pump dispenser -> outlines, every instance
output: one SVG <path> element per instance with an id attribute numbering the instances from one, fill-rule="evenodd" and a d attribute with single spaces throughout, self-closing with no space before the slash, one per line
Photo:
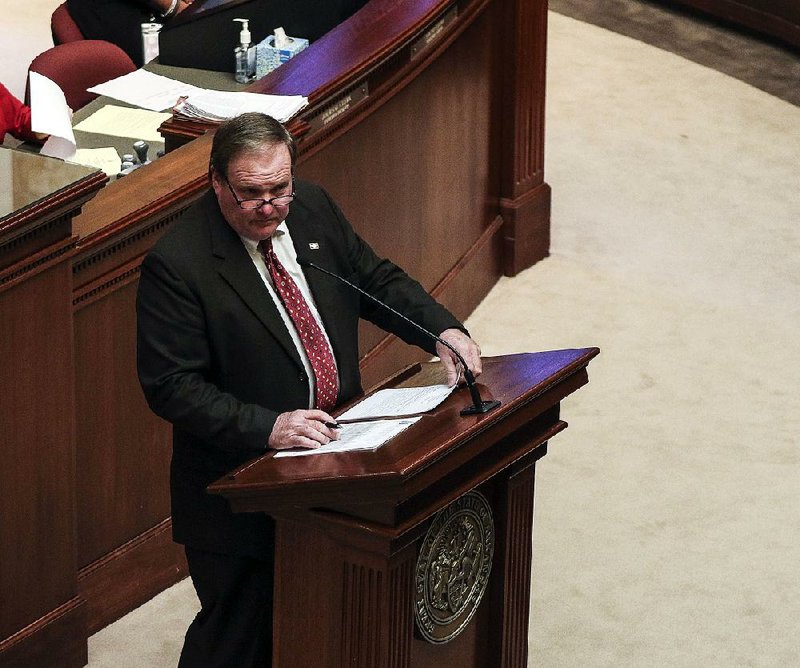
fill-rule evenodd
<path id="1" fill-rule="evenodd" d="M 249 19 L 239 18 L 235 18 L 234 21 L 242 24 L 242 28 L 239 34 L 240 43 L 235 49 L 235 78 L 238 83 L 249 83 L 255 79 L 256 68 L 255 49 L 251 43 L 251 35 L 249 29 Z"/>

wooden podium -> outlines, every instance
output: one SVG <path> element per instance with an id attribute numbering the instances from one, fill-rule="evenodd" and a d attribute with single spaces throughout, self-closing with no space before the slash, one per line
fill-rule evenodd
<path id="1" fill-rule="evenodd" d="M 535 462 L 545 454 L 548 440 L 567 426 L 559 417 L 560 400 L 588 382 L 586 367 L 599 350 L 587 348 L 485 358 L 479 387 L 484 398 L 500 399 L 502 406 L 485 415 L 461 417 L 460 410 L 471 403 L 467 388 L 459 388 L 443 404 L 377 450 L 283 458 L 264 456 L 210 486 L 210 491 L 227 497 L 235 511 L 265 511 L 276 519 L 274 614 L 274 667 L 365 667 L 526 666 L 529 611 Z M 385 383 L 383 387 L 413 386 L 441 382 L 439 363 L 415 364 Z"/>

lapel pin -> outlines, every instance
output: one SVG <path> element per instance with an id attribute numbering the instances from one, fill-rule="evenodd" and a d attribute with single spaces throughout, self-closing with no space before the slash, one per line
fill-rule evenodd
<path id="1" fill-rule="evenodd" d="M 309 245 L 309 249 L 314 250 L 318 250 L 319 248 L 320 247 L 318 242 L 310 242 Z"/>

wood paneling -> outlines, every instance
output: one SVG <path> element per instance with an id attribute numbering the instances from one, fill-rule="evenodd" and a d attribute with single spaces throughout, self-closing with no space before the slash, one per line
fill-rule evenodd
<path id="1" fill-rule="evenodd" d="M 77 545 L 75 502 L 76 498 L 74 360 L 71 295 L 71 263 L 77 242 L 71 233 L 71 220 L 82 204 L 102 187 L 106 177 L 87 169 L 34 156 L 9 156 L 6 149 L 3 159 L 11 185 L 3 201 L 21 202 L 19 210 L 4 212 L 0 224 L 0 383 L 3 389 L 0 404 L 0 451 L 4 463 L 0 470 L 0 637 L 0 664 L 41 668 L 81 666 L 86 662 L 85 604 L 77 595 L 76 553 Z M 56 190 L 51 198 L 27 197 L 29 182 L 48 183 Z M 27 195 L 18 197 L 17 186 Z"/>
<path id="2" fill-rule="evenodd" d="M 527 667 L 527 635 L 530 594 L 532 521 L 535 462 L 545 454 L 547 441 L 567 426 L 559 417 L 560 401 L 588 381 L 586 366 L 598 350 L 588 349 L 485 358 L 482 380 L 501 406 L 482 416 L 462 417 L 459 410 L 471 400 L 463 388 L 379 450 L 329 454 L 317 457 L 277 458 L 269 454 L 211 485 L 211 490 L 228 498 L 235 511 L 268 511 L 276 518 L 275 666 L 319 666 L 488 667 Z M 494 555 L 484 595 L 462 632 L 443 644 L 430 644 L 416 629 L 414 611 L 420 585 L 416 571 L 423 540 L 437 513 L 471 490 L 479 490 L 488 501 L 493 519 Z M 402 385 L 428 384 L 431 365 L 416 366 Z"/>
<path id="3" fill-rule="evenodd" d="M 0 220 L 0 354 L 4 387 L 15 389 L 0 404 L 5 455 L 17 464 L 0 473 L 0 487 L 13 492 L 3 500 L 0 626 L 0 656 L 13 645 L 15 656 L 58 656 L 58 666 L 80 665 L 85 659 L 86 637 L 186 574 L 181 550 L 170 542 L 168 483 L 171 428 L 150 413 L 139 390 L 135 365 L 135 297 L 141 260 L 164 231 L 206 188 L 211 126 L 170 120 L 163 127 L 170 153 L 107 187 L 88 202 L 87 185 L 56 189 L 46 201 L 33 203 L 24 216 Z M 402 265 L 461 319 L 467 316 L 503 273 L 512 274 L 546 256 L 549 242 L 549 189 L 543 179 L 543 128 L 546 1 L 540 0 L 371 0 L 354 16 L 252 87 L 257 92 L 304 94 L 310 105 L 288 124 L 299 144 L 298 174 L 325 185 L 361 234 L 379 251 Z M 387 564 L 338 547 L 353 576 L 348 589 L 351 622 L 368 607 L 374 614 L 397 616 L 376 593 L 394 581 L 395 595 L 408 575 L 407 556 L 396 542 L 374 548 L 393 557 Z M 366 325 L 360 335 L 363 377 L 368 387 L 423 354 Z M 407 665 L 415 651 L 404 630 L 378 636 L 352 652 L 367 658 L 392 646 L 392 665 Z M 410 502 L 391 509 L 376 507 L 377 515 L 394 514 L 403 521 L 421 511 Z M 476 482 L 451 472 L 440 484 L 463 490 Z M 98 175 L 89 180 L 94 192 L 106 178 Z M 427 475 L 444 475 L 435 465 Z"/>

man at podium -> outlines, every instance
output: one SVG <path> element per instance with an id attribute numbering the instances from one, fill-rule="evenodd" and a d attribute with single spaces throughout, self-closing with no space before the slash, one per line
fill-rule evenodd
<path id="1" fill-rule="evenodd" d="M 273 449 L 318 447 L 336 438 L 331 410 L 362 392 L 358 362 L 358 320 L 366 319 L 441 358 L 451 384 L 457 382 L 458 370 L 454 353 L 328 274 L 338 274 L 455 347 L 476 377 L 481 371 L 480 351 L 461 323 L 394 263 L 380 257 L 361 239 L 323 188 L 294 178 L 295 142 L 282 125 L 267 115 L 246 114 L 220 125 L 213 140 L 209 170 L 211 187 L 156 244 L 143 262 L 137 302 L 139 379 L 151 409 L 173 425 L 171 489 L 174 540 L 184 545 L 191 577 L 202 607 L 187 632 L 179 666 L 267 666 L 271 664 L 273 525 L 268 515 L 231 512 L 224 498 L 205 493 L 208 485 L 244 463 Z M 309 261 L 327 271 L 304 268 Z"/>

